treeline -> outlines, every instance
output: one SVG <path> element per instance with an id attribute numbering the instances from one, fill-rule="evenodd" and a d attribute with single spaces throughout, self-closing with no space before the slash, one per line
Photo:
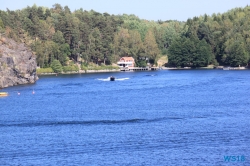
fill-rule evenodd
<path id="1" fill-rule="evenodd" d="M 185 22 L 171 21 L 149 21 L 140 19 L 134 15 L 111 15 L 107 13 L 99 13 L 93 10 L 87 12 L 81 8 L 72 12 L 67 6 L 63 7 L 59 4 L 55 4 L 52 8 L 38 7 L 36 5 L 19 10 L 13 11 L 0 11 L 0 33 L 21 42 L 25 42 L 37 56 L 37 64 L 42 68 L 51 67 L 52 63 L 64 66 L 72 66 L 72 63 L 80 63 L 84 66 L 88 66 L 88 64 L 109 65 L 118 61 L 121 56 L 130 56 L 134 57 L 138 66 L 145 66 L 148 62 L 152 64 L 156 64 L 158 58 L 162 55 L 168 55 L 169 66 L 182 67 L 203 67 L 211 64 L 216 65 L 245 66 L 249 63 L 250 43 L 250 7 L 240 8 L 236 8 L 222 14 L 205 15 L 189 19 Z"/>
<path id="2" fill-rule="evenodd" d="M 250 7 L 246 6 L 248 7 L 242 8 L 236 8 L 225 13 L 221 14 L 214 14 L 211 16 L 206 15 L 198 17 L 194 17 L 193 19 L 188 19 L 184 27 L 184 32 L 177 38 L 169 48 L 169 66 L 186 67 L 201 67 L 206 66 L 210 64 L 217 65 L 226 65 L 235 67 L 248 65 L 249 61 L 250 45 Z"/>
<path id="3" fill-rule="evenodd" d="M 184 23 L 176 21 L 149 21 L 140 19 L 134 15 L 111 15 L 107 13 L 99 13 L 93 10 L 87 12 L 81 8 L 72 12 L 67 6 L 63 7 L 59 4 L 55 4 L 52 8 L 38 7 L 36 5 L 19 10 L 13 11 L 0 11 L 0 32 L 17 41 L 24 42 L 28 45 L 37 56 L 37 64 L 42 68 L 50 67 L 54 64 L 65 66 L 70 65 L 69 60 L 71 60 L 75 63 L 79 62 L 86 66 L 91 63 L 108 65 L 117 62 L 121 56 L 131 56 L 135 58 L 137 65 L 143 66 L 148 62 L 155 64 L 160 55 L 166 54 L 169 47 L 175 39 L 183 33 L 183 29 Z"/>

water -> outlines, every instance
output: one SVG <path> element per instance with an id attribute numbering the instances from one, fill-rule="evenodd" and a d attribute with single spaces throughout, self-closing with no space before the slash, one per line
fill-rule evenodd
<path id="1" fill-rule="evenodd" d="M 48 76 L 40 77 L 36 84 L 16 86 L 4 89 L 10 96 L 0 98 L 0 165 L 231 165 L 250 165 L 250 121 L 249 110 L 250 100 L 249 96 L 250 88 L 250 71 L 196 70 L 179 70 L 169 71 L 138 72 L 112 73 Z M 224 156 L 244 156 L 246 161 L 238 162 L 224 162 Z M 110 75 L 116 76 L 117 81 L 107 81 Z"/>

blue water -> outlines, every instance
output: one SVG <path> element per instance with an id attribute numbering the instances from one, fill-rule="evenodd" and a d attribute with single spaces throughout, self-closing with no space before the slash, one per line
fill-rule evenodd
<path id="1" fill-rule="evenodd" d="M 250 165 L 250 117 L 249 113 L 250 99 L 250 71 L 196 70 L 161 70 L 163 71 L 86 74 L 73 75 L 43 76 L 33 85 L 22 85 L 3 89 L 11 95 L 0 98 L 0 165 Z M 245 156 L 245 161 L 224 162 L 224 156 Z M 116 76 L 117 81 L 107 81 L 110 75 Z"/>

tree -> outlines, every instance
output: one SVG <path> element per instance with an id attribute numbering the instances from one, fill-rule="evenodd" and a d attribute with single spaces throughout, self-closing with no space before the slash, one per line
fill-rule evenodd
<path id="1" fill-rule="evenodd" d="M 55 73 L 59 73 L 62 72 L 63 69 L 61 64 L 59 60 L 55 60 L 51 63 L 51 67 Z"/>
<path id="2" fill-rule="evenodd" d="M 144 60 L 138 60 L 137 62 L 136 60 L 136 65 L 139 67 L 146 67 L 147 65 L 146 61 Z"/>
<path id="3" fill-rule="evenodd" d="M 44 43 L 43 43 L 39 41 L 35 42 L 31 45 L 32 50 L 35 52 L 36 56 L 37 65 L 41 67 L 42 68 L 46 67 L 47 61 L 48 60 L 45 60 L 47 56 L 46 57 L 46 53 L 44 47 Z"/>
<path id="4" fill-rule="evenodd" d="M 51 10 L 53 10 L 53 12 L 57 13 L 61 13 L 63 10 L 62 6 L 59 4 L 57 3 L 52 6 L 55 7 Z"/>
<path id="5" fill-rule="evenodd" d="M 129 39 L 129 51 L 131 56 L 136 60 L 138 60 L 139 56 L 140 56 L 140 52 L 142 52 L 143 46 L 143 44 L 141 40 L 141 36 L 139 32 L 136 30 L 130 30 L 129 33 L 130 38 Z"/>
<path id="6" fill-rule="evenodd" d="M 168 50 L 168 62 L 169 66 L 179 67 L 183 66 L 182 61 L 182 43 L 185 42 L 185 38 L 178 37 L 180 38 L 176 38 L 170 46 Z"/>
<path id="7" fill-rule="evenodd" d="M 246 66 L 249 60 L 249 54 L 247 53 L 243 44 L 237 41 L 236 41 L 230 46 L 229 50 L 228 55 L 227 59 L 228 57 L 228 63 L 231 65 L 229 66 L 235 67 L 242 66 Z"/>
<path id="8" fill-rule="evenodd" d="M 37 35 L 39 38 L 39 39 L 43 40 L 47 40 L 51 39 L 53 35 L 55 32 L 54 28 L 49 24 L 45 21 L 44 20 L 40 20 L 39 23 L 38 27 L 39 26 L 40 27 L 38 31 L 37 30 Z"/>
<path id="9" fill-rule="evenodd" d="M 199 42 L 197 46 L 196 54 L 194 54 L 193 59 L 193 65 L 191 66 L 196 67 L 206 67 L 212 60 L 212 53 L 210 47 L 206 42 L 204 39 L 200 41 Z"/>
<path id="10" fill-rule="evenodd" d="M 128 30 L 128 29 L 121 28 L 120 31 L 115 34 L 114 41 L 114 54 L 116 54 L 120 56 L 128 56 L 129 54 L 129 40 L 130 36 Z"/>
<path id="11" fill-rule="evenodd" d="M 58 30 L 58 31 L 54 33 L 52 38 L 54 42 L 59 43 L 57 44 L 61 44 L 65 43 L 65 38 L 64 40 L 63 33 L 62 32 Z"/>
<path id="12" fill-rule="evenodd" d="M 5 11 L 0 11 L 0 31 L 15 40 L 30 45 L 32 49 L 37 55 L 37 60 L 40 67 L 49 67 L 55 58 L 64 66 L 67 60 L 71 59 L 78 61 L 79 56 L 87 63 L 91 61 L 97 63 L 104 62 L 104 64 L 110 64 L 116 61 L 122 56 L 133 56 L 138 63 L 144 63 L 145 59 L 151 63 L 155 63 L 159 54 L 169 54 L 171 65 L 182 66 L 199 67 L 218 62 L 222 65 L 230 65 L 246 64 L 250 50 L 250 34 L 249 30 L 250 18 L 250 7 L 232 9 L 226 13 L 200 16 L 189 19 L 185 22 L 181 22 L 172 20 L 162 21 L 150 21 L 142 19 L 134 15 L 111 15 L 107 13 L 102 14 L 93 10 L 85 12 L 82 8 L 71 12 L 68 6 L 63 7 L 59 4 L 55 4 L 51 9 L 36 6 L 28 7 L 21 10 L 12 11 L 8 9 Z M 237 40 L 240 44 L 241 52 L 237 52 L 240 56 L 236 55 L 235 43 Z"/>
<path id="13" fill-rule="evenodd" d="M 46 20 L 48 17 L 51 17 L 51 13 L 49 9 L 46 9 L 44 16 Z"/>
<path id="14" fill-rule="evenodd" d="M 44 12 L 42 7 L 38 7 L 37 10 L 37 14 L 39 18 L 39 19 L 44 20 L 45 18 Z"/>
<path id="15" fill-rule="evenodd" d="M 205 39 L 207 43 L 210 43 L 208 44 L 212 45 L 214 44 L 213 37 L 213 36 L 209 28 L 206 24 L 203 23 L 199 25 L 199 27 L 197 31 L 197 35 L 200 40 Z"/>
<path id="16" fill-rule="evenodd" d="M 96 65 L 97 64 L 99 60 L 103 60 L 104 58 L 103 54 L 104 55 L 102 52 L 103 52 L 103 46 L 101 34 L 99 29 L 98 28 L 94 28 L 93 32 L 91 33 L 93 34 L 91 34 L 94 39 L 93 49 L 92 56 L 93 56 L 95 61 L 96 61 Z"/>
<path id="17" fill-rule="evenodd" d="M 70 46 L 66 43 L 59 45 L 59 54 L 58 59 L 63 66 L 65 66 L 68 59 L 68 57 L 71 53 L 70 50 Z"/>
<path id="18" fill-rule="evenodd" d="M 170 66 L 181 67 L 204 67 L 208 65 L 211 62 L 212 58 L 212 53 L 210 47 L 206 42 L 205 40 L 198 40 L 200 39 L 194 37 L 190 38 L 187 38 L 183 36 L 184 37 L 178 38 L 176 39 L 170 47 L 168 53 L 169 51 L 169 55 L 168 57 Z"/>
<path id="19" fill-rule="evenodd" d="M 144 46 L 145 56 L 149 58 L 154 62 L 156 62 L 157 56 L 159 53 L 158 45 L 157 44 L 153 33 L 152 30 L 149 30 L 145 37 L 144 44 Z"/>

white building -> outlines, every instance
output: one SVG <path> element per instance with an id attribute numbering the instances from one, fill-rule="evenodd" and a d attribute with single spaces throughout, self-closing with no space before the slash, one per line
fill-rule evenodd
<path id="1" fill-rule="evenodd" d="M 131 68 L 135 67 L 135 62 L 133 57 L 122 57 L 117 63 L 119 67 L 127 68 Z"/>

